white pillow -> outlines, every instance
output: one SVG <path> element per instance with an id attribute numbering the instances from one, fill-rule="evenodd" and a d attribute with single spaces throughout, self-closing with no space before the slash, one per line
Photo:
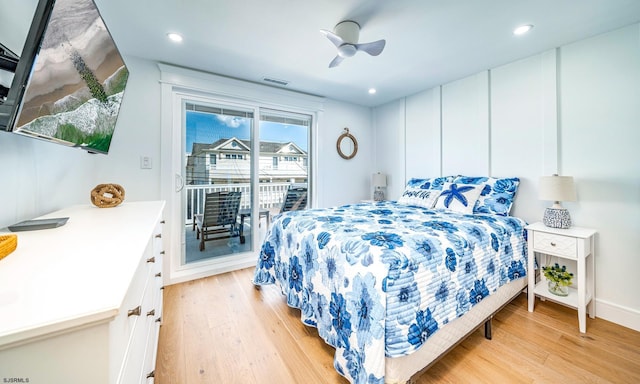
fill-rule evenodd
<path id="1" fill-rule="evenodd" d="M 484 184 L 470 185 L 472 184 L 449 183 L 445 183 L 436 202 L 435 207 L 437 209 L 444 209 L 465 214 L 472 214 L 476 202 L 485 186 Z"/>
<path id="2" fill-rule="evenodd" d="M 418 206 L 430 209 L 433 207 L 441 191 L 437 190 L 426 189 L 411 187 L 407 186 L 401 197 L 398 199 L 398 203 L 407 205 Z"/>

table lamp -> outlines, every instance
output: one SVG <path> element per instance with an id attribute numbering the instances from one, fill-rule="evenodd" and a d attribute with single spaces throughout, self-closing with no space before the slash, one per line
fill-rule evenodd
<path id="1" fill-rule="evenodd" d="M 539 180 L 539 199 L 552 201 L 555 203 L 550 207 L 546 208 L 543 218 L 543 223 L 548 227 L 566 229 L 571 227 L 571 218 L 568 210 L 560 205 L 562 201 L 576 201 L 576 191 L 574 186 L 573 177 L 569 176 L 559 176 L 555 174 L 551 176 L 542 176 Z"/>
<path id="2" fill-rule="evenodd" d="M 382 174 L 379 172 L 372 175 L 372 183 L 375 189 L 374 190 L 374 201 L 383 201 L 384 199 L 384 193 L 382 189 L 382 188 L 386 187 L 386 175 Z"/>

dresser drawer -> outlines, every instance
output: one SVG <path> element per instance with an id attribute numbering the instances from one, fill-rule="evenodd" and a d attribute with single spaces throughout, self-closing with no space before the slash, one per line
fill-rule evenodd
<path id="1" fill-rule="evenodd" d="M 574 237 L 570 237 L 554 234 L 539 232 L 535 232 L 533 241 L 534 251 L 560 256 L 567 258 L 576 259 L 577 249 L 577 239 Z"/>
<path id="2" fill-rule="evenodd" d="M 148 275 L 140 307 L 140 313 L 136 318 L 136 325 L 130 337 L 127 347 L 127 351 L 123 363 L 122 372 L 117 383 L 121 384 L 138 383 L 143 383 L 143 371 L 147 369 L 145 362 L 145 351 L 147 348 L 149 330 L 153 328 L 155 319 L 155 308 L 156 286 L 154 278 Z M 147 263 L 146 267 L 152 271 L 152 265 Z"/>
<path id="3" fill-rule="evenodd" d="M 143 310 L 142 306 L 144 299 L 145 291 L 150 279 L 151 269 L 146 261 L 145 256 L 139 259 L 139 263 L 130 285 L 126 293 L 118 314 L 110 324 L 109 338 L 110 364 L 113 375 L 111 382 L 115 382 L 116 376 L 120 371 L 126 357 L 126 353 L 132 334 L 138 326 L 140 315 L 133 314 L 136 308 L 140 307 L 140 314 Z M 129 311 L 132 311 L 131 316 Z"/>

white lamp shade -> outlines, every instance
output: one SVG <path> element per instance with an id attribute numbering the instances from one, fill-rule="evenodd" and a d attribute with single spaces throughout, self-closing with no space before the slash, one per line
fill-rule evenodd
<path id="1" fill-rule="evenodd" d="M 372 175 L 372 183 L 374 187 L 386 187 L 387 183 L 386 182 L 386 175 L 380 173 L 376 173 Z"/>
<path id="2" fill-rule="evenodd" d="M 558 202 L 565 201 L 577 201 L 575 186 L 574 187 L 573 177 L 569 176 L 562 176 L 554 175 L 552 176 L 542 176 L 539 180 L 539 200 L 558 201 Z"/>

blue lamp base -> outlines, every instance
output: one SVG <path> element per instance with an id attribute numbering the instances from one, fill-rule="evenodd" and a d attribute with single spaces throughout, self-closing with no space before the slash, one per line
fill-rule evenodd
<path id="1" fill-rule="evenodd" d="M 543 218 L 543 222 L 545 226 L 553 228 L 567 229 L 570 228 L 572 224 L 569 212 L 566 208 L 552 208 L 550 207 L 545 210 Z"/>

